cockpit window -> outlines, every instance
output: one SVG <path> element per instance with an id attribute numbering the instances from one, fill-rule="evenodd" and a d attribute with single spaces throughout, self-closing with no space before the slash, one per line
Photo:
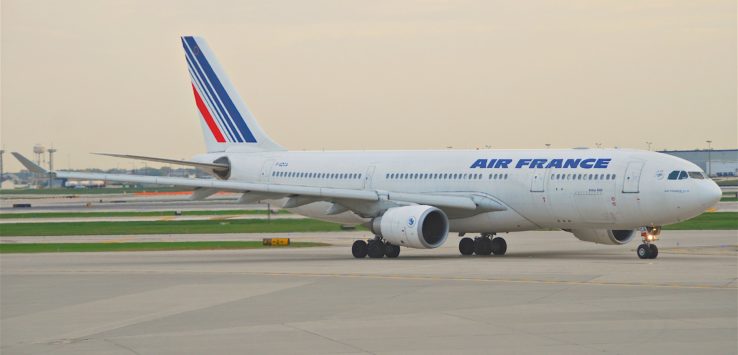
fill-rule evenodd
<path id="1" fill-rule="evenodd" d="M 668 176 L 668 180 L 678 180 L 687 179 L 688 177 L 688 175 L 686 171 L 672 171 Z"/>
<path id="2" fill-rule="evenodd" d="M 689 177 L 695 179 L 703 179 L 705 178 L 702 172 L 688 172 Z"/>

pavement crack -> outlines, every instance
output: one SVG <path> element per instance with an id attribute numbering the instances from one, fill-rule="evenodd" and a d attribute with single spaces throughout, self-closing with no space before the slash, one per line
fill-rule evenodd
<path id="1" fill-rule="evenodd" d="M 102 340 L 115 346 L 128 351 L 136 355 L 141 355 L 137 351 L 132 348 L 122 344 L 114 342 L 113 340 L 105 338 L 104 338 L 100 340 Z"/>
<path id="2" fill-rule="evenodd" d="M 376 354 L 368 350 L 363 349 L 351 344 L 346 343 L 330 337 L 323 335 L 319 333 L 302 328 L 298 327 L 298 326 L 286 323 L 283 323 L 282 325 L 299 331 L 325 339 L 334 343 L 349 347 L 358 351 L 365 353 L 372 354 Z"/>

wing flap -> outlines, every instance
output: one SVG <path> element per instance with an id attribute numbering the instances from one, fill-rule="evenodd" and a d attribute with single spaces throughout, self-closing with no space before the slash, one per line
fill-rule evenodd
<path id="1" fill-rule="evenodd" d="M 83 173 L 59 171 L 54 173 L 58 178 L 84 179 L 151 184 L 180 186 L 187 187 L 250 192 L 261 192 L 278 194 L 311 196 L 329 199 L 333 198 L 354 199 L 371 201 L 378 200 L 377 193 L 373 191 L 327 188 L 287 185 L 264 184 L 210 179 L 204 179 L 148 176 L 124 174 Z"/>
<path id="2" fill-rule="evenodd" d="M 474 200 L 481 198 L 476 196 L 437 195 L 429 194 L 381 192 L 366 190 L 359 190 L 286 185 L 265 184 L 209 179 L 198 179 L 171 177 L 162 177 L 121 174 L 84 173 L 59 171 L 53 174 L 60 178 L 84 179 L 166 185 L 170 185 L 194 188 L 202 188 L 216 190 L 255 192 L 277 195 L 311 197 L 317 200 L 332 201 L 338 199 L 369 201 L 378 201 L 382 199 L 390 201 L 432 205 L 441 208 L 448 208 L 472 211 L 477 210 L 482 211 L 505 210 L 505 207 L 496 203 L 492 199 L 485 198 L 486 205 L 479 204 Z"/>

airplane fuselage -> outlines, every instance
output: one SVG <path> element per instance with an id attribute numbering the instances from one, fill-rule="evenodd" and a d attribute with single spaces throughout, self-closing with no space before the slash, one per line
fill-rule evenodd
<path id="1" fill-rule="evenodd" d="M 673 171 L 701 172 L 700 168 L 689 162 L 666 154 L 626 149 L 547 149 L 543 150 L 450 150 L 428 151 L 294 151 L 259 153 L 222 153 L 199 156 L 197 160 L 210 161 L 226 155 L 233 166 L 229 180 L 276 184 L 408 192 L 412 193 L 477 194 L 499 201 L 508 210 L 473 214 L 450 214 L 452 232 L 504 232 L 548 228 L 572 229 L 578 228 L 631 229 L 641 226 L 664 225 L 691 218 L 703 212 L 713 204 L 716 187 L 712 180 L 699 178 L 667 179 Z M 333 222 L 352 224 L 364 223 L 368 220 L 350 212 L 333 215 L 325 214 L 331 203 L 320 201 L 291 209 L 296 213 Z"/>

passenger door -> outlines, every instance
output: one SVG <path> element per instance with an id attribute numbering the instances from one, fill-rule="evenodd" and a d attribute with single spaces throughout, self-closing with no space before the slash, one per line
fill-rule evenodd
<path id="1" fill-rule="evenodd" d="M 544 183 L 545 179 L 548 169 L 544 170 L 535 170 L 532 175 L 531 178 L 531 186 L 530 191 L 533 192 L 544 192 Z"/>
<path id="2" fill-rule="evenodd" d="M 275 160 L 271 159 L 273 160 L 268 160 L 263 163 L 260 177 L 260 181 L 266 183 L 270 181 L 272 170 L 275 164 Z"/>
<path id="3" fill-rule="evenodd" d="M 366 189 L 371 189 L 372 187 L 372 181 L 375 170 L 375 166 L 373 165 L 369 166 L 365 174 L 364 180 L 364 184 L 363 188 Z"/>
<path id="4" fill-rule="evenodd" d="M 622 193 L 639 193 L 639 184 L 641 173 L 645 162 L 630 162 L 627 167 L 624 179 Z"/>

